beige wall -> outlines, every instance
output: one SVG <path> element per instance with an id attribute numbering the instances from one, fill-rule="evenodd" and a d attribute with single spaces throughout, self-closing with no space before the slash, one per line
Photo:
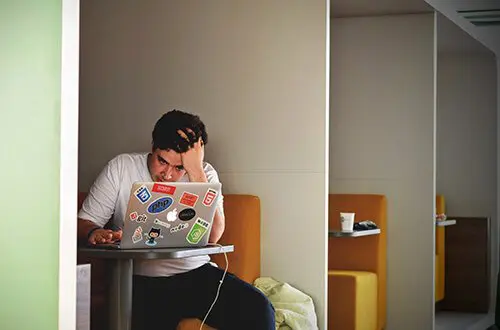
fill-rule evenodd
<path id="1" fill-rule="evenodd" d="M 87 0 L 82 2 L 82 42 L 80 164 L 80 189 L 87 189 L 105 162 L 119 152 L 148 150 L 152 126 L 161 113 L 175 107 L 199 113 L 208 127 L 207 158 L 219 171 L 225 193 L 248 193 L 260 196 L 262 203 L 262 275 L 288 282 L 314 297 L 320 326 L 324 328 L 326 277 L 326 160 L 325 153 L 327 142 L 327 8 L 326 1 L 165 1 L 105 1 Z"/>
<path id="2" fill-rule="evenodd" d="M 451 216 L 485 216 L 491 218 L 491 260 L 492 292 L 495 287 L 498 270 L 497 235 L 495 234 L 498 228 L 497 213 L 497 89 L 496 59 L 493 54 L 458 54 L 440 54 L 438 64 L 437 150 L 436 190 L 446 197 L 447 214 Z M 493 303 L 490 311 L 494 311 Z"/>
<path id="3" fill-rule="evenodd" d="M 382 17 L 333 19 L 331 29 L 330 176 L 329 190 L 333 193 L 374 193 L 385 194 L 388 199 L 387 251 L 388 263 L 388 317 L 387 330 L 414 329 L 433 329 L 434 297 L 433 291 L 434 243 L 433 211 L 434 207 L 434 69 L 434 14 L 420 15 L 390 16 Z"/>

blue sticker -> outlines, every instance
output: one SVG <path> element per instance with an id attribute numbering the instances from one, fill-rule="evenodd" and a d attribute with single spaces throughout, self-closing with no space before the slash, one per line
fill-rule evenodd
<path id="1" fill-rule="evenodd" d="M 146 186 L 141 186 L 140 188 L 136 190 L 134 194 L 137 198 L 142 204 L 146 203 L 151 197 L 151 193 L 149 191 Z"/>
<path id="2" fill-rule="evenodd" d="M 163 197 L 156 200 L 150 204 L 147 211 L 152 214 L 157 214 L 162 212 L 169 208 L 172 204 L 174 200 L 170 197 Z"/>

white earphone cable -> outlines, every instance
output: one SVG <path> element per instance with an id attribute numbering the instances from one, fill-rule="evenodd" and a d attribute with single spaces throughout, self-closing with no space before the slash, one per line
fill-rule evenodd
<path id="1" fill-rule="evenodd" d="M 223 252 L 225 257 L 226 264 L 224 272 L 220 281 L 219 280 L 219 284 L 215 298 L 213 302 L 205 316 L 201 323 L 200 328 L 200 330 L 202 330 L 203 326 L 205 323 L 208 316 L 215 304 L 219 296 L 220 290 L 227 272 L 229 263 L 228 262 L 227 254 L 224 250 Z M 208 244 L 218 246 L 221 248 L 222 251 L 223 247 L 223 246 L 219 244 Z"/>

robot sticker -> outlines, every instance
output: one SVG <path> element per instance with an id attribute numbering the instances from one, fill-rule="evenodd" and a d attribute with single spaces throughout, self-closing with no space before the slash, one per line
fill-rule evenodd
<path id="1" fill-rule="evenodd" d="M 186 240 L 191 244 L 195 244 L 199 243 L 208 230 L 210 226 L 210 224 L 206 221 L 199 217 L 198 217 L 196 221 L 189 232 L 186 237 Z"/>
<path id="2" fill-rule="evenodd" d="M 141 226 L 140 226 L 136 228 L 132 237 L 132 240 L 134 244 L 135 244 L 141 241 L 143 238 L 142 236 L 143 230 Z"/>
<path id="3" fill-rule="evenodd" d="M 156 246 L 157 244 L 156 239 L 160 238 L 164 238 L 163 237 L 161 234 L 161 228 L 158 228 L 152 227 L 149 232 L 150 233 L 144 234 L 148 239 L 145 243 L 146 245 L 151 246 Z"/>
<path id="4" fill-rule="evenodd" d="M 143 204 L 145 204 L 151 198 L 151 194 L 147 188 L 147 187 L 143 185 L 134 192 L 135 197 Z"/>

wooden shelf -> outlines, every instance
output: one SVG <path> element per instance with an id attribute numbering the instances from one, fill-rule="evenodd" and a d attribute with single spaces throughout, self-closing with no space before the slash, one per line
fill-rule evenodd
<path id="1" fill-rule="evenodd" d="M 451 220 L 440 221 L 436 221 L 436 225 L 440 227 L 442 227 L 456 225 L 456 220 L 449 219 Z"/>

